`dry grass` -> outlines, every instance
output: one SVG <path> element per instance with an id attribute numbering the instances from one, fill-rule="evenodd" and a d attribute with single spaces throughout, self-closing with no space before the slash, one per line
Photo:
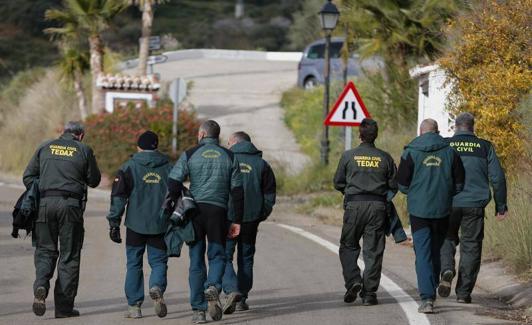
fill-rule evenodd
<path id="1" fill-rule="evenodd" d="M 16 109 L 10 110 L 0 130 L 0 136 L 3 140 L 0 149 L 0 171 L 21 174 L 36 148 L 44 140 L 57 136 L 64 122 L 70 119 L 78 119 L 79 115 L 76 106 L 75 96 L 63 87 L 55 70 L 50 69 L 37 81 L 29 86 L 24 95 L 20 97 Z"/>
<path id="2" fill-rule="evenodd" d="M 485 236 L 484 243 L 484 257 L 489 259 L 496 258 L 502 259 L 507 266 L 520 275 L 524 280 L 532 280 L 532 213 L 530 210 L 530 200 L 532 197 L 532 172 L 528 172 L 518 177 L 516 177 L 509 182 L 509 203 L 509 216 L 506 220 L 498 221 L 494 216 L 494 208 L 493 203 L 488 206 L 486 210 Z"/>

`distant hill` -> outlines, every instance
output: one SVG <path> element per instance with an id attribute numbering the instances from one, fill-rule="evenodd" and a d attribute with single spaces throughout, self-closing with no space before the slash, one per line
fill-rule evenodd
<path id="1" fill-rule="evenodd" d="M 172 0 L 155 8 L 154 35 L 166 35 L 164 44 L 168 50 L 180 48 L 212 48 L 280 50 L 288 48 L 288 30 L 292 23 L 294 13 L 301 9 L 303 0 L 244 0 L 244 14 L 240 19 L 235 18 L 235 5 L 238 0 Z M 42 30 L 52 24 L 43 20 L 45 9 L 61 6 L 61 0 L 0 0 L 0 83 L 8 79 L 19 71 L 32 67 L 49 65 L 57 59 L 58 51 Z M 117 18 L 111 31 L 104 38 L 110 48 L 127 56 L 136 55 L 140 30 L 140 20 L 141 14 L 137 8 L 131 7 Z"/>

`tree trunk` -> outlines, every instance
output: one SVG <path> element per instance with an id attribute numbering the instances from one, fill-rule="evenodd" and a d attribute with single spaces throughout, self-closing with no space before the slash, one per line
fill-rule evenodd
<path id="1" fill-rule="evenodd" d="M 90 65 L 92 77 L 92 113 L 97 114 L 105 111 L 105 103 L 103 93 L 103 91 L 97 87 L 97 80 L 99 76 L 103 73 L 103 55 L 104 53 L 102 41 L 100 35 L 93 35 L 89 37 L 90 51 Z"/>
<path id="2" fill-rule="evenodd" d="M 153 19 L 153 9 L 151 1 L 144 1 L 144 5 L 142 9 L 142 34 L 140 42 L 139 57 L 138 73 L 141 77 L 147 75 L 147 63 L 149 55 L 149 38 L 151 34 Z"/>
<path id="3" fill-rule="evenodd" d="M 86 99 L 82 84 L 82 75 L 80 72 L 76 72 L 74 76 L 74 82 L 73 80 L 75 92 L 78 100 L 78 104 L 80 112 L 81 119 L 83 122 L 86 118 L 88 114 Z"/>

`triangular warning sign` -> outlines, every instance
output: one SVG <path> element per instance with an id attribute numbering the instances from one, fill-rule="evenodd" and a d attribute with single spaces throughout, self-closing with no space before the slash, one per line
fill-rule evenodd
<path id="1" fill-rule="evenodd" d="M 325 125 L 336 126 L 359 126 L 361 122 L 364 118 L 370 118 L 370 115 L 365 106 L 353 82 L 351 80 L 344 89 L 324 122 Z"/>

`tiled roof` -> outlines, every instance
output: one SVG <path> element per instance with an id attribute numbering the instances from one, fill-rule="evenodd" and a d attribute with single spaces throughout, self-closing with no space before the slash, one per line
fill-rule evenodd
<path id="1" fill-rule="evenodd" d="M 158 78 L 153 75 L 140 77 L 138 76 L 134 76 L 118 74 L 115 75 L 111 74 L 104 75 L 100 75 L 97 80 L 97 87 L 105 89 L 127 90 L 132 91 L 155 91 L 160 88 L 160 84 Z"/>

